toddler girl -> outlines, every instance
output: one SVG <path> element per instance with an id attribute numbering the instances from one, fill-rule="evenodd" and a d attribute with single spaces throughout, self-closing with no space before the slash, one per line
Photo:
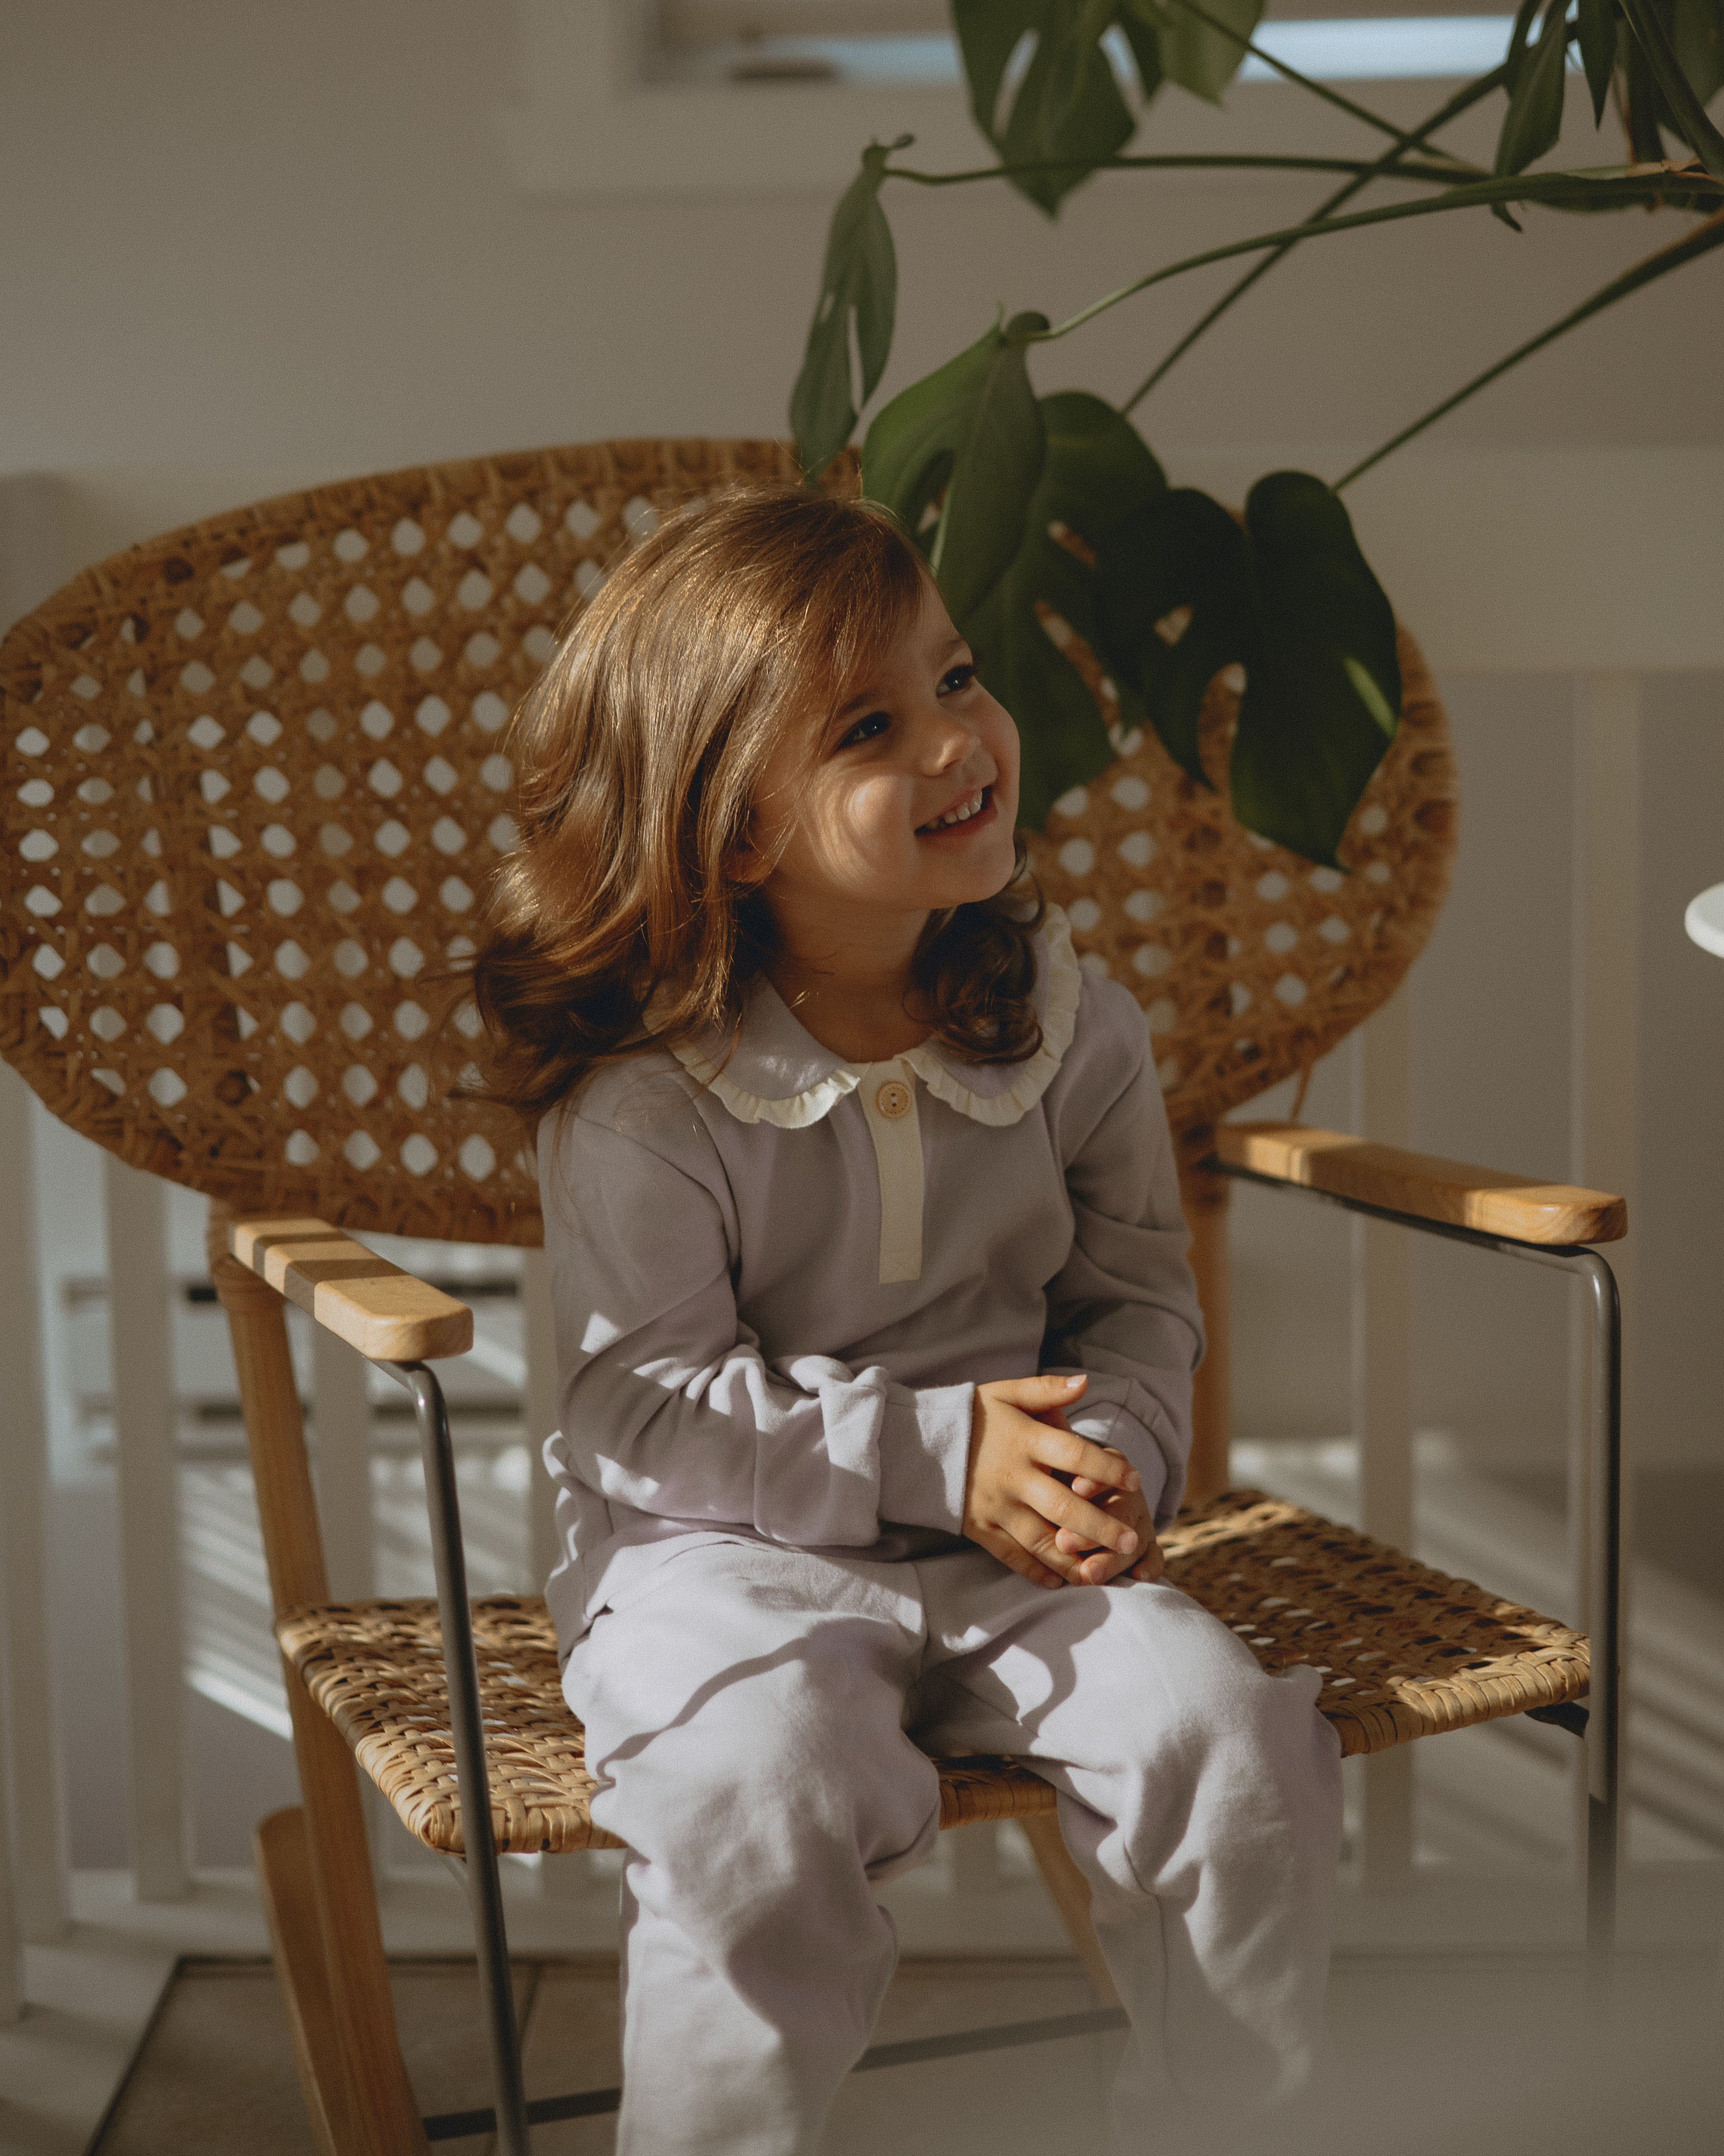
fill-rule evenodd
<path id="1" fill-rule="evenodd" d="M 1156 1532 L 1179 1502 L 1200 1334 L 1169 1137 L 1142 1012 L 1125 989 L 1078 968 L 1063 917 L 1038 903 L 1015 839 L 1018 742 L 911 543 L 870 505 L 753 491 L 678 516 L 618 563 L 526 703 L 514 731 L 521 840 L 495 890 L 475 975 L 494 1092 L 535 1122 L 560 1363 L 561 1433 L 546 1445 L 564 1554 L 547 1588 L 604 1826 L 626 1842 L 623 2156 L 803 2156 L 869 2035 L 895 1964 L 895 1933 L 875 1889 L 928 1854 L 939 1820 L 934 1753 L 1012 1753 L 1050 1783 L 1132 2030 L 1112 2111 L 1120 2148 L 1179 2146 L 1297 2087 L 1317 2043 L 1339 1817 L 1338 1750 L 1306 1670 L 1270 1681 L 1227 1630 L 1159 1578 Z"/>

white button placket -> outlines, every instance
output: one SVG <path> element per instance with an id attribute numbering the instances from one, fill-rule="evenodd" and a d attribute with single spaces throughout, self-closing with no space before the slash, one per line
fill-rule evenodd
<path id="1" fill-rule="evenodd" d="M 879 1280 L 882 1285 L 918 1280 L 921 1270 L 924 1172 L 915 1073 L 906 1060 L 900 1059 L 862 1067 L 857 1088 L 875 1153 L 880 1203 Z"/>

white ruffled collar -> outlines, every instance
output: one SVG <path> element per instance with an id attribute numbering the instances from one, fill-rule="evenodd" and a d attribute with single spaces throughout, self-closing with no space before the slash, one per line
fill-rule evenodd
<path id="1" fill-rule="evenodd" d="M 736 1045 L 721 1068 L 692 1043 L 670 1044 L 678 1061 L 739 1121 L 788 1129 L 804 1128 L 821 1120 L 876 1066 L 848 1063 L 810 1036 L 768 982 L 762 978 L 750 995 Z M 1037 1053 L 1020 1064 L 979 1065 L 948 1059 L 929 1042 L 890 1060 L 907 1065 L 936 1099 L 979 1123 L 996 1127 L 1013 1125 L 1039 1100 L 1060 1068 L 1074 1034 L 1082 979 L 1065 914 L 1050 905 L 1037 941 L 1038 969 L 1034 998 L 1044 1038 Z"/>

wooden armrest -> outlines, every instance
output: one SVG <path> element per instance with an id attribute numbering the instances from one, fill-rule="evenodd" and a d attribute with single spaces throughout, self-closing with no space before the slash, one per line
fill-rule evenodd
<path id="1" fill-rule="evenodd" d="M 437 1359 L 464 1353 L 473 1345 L 474 1322 L 469 1307 L 394 1265 L 337 1229 L 313 1218 L 270 1218 L 233 1220 L 227 1229 L 230 1255 L 325 1327 L 372 1360 L 403 1362 Z"/>
<path id="2" fill-rule="evenodd" d="M 1618 1240 L 1627 1233 L 1626 1203 L 1619 1196 L 1578 1188 L 1546 1183 L 1291 1123 L 1219 1124 L 1214 1153 L 1223 1163 L 1291 1185 L 1319 1190 L 1422 1219 L 1541 1245 L 1588 1244 Z"/>

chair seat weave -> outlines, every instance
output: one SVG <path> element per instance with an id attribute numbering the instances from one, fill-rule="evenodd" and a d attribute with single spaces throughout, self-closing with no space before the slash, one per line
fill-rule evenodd
<path id="1" fill-rule="evenodd" d="M 1588 1641 L 1568 1628 L 1280 1500 L 1241 1489 L 1186 1513 L 1162 1536 L 1169 1579 L 1237 1633 L 1270 1673 L 1310 1664 L 1323 1675 L 1318 1708 L 1337 1728 L 1344 1755 L 1383 1750 L 1405 1741 L 1582 1697 L 1588 1686 Z M 430 1848 L 459 1854 L 464 1844 L 435 1603 L 402 1601 L 296 1608 L 277 1622 L 280 1646 L 411 1832 Z M 554 1633 L 542 1599 L 496 1595 L 475 1604 L 475 1625 L 498 1847 L 517 1854 L 622 1845 L 591 1820 L 582 1730 L 560 1692 Z M 1013 1759 L 974 1757 L 938 1760 L 943 1827 L 1046 1812 L 1054 1806 L 1051 1787 Z"/>

